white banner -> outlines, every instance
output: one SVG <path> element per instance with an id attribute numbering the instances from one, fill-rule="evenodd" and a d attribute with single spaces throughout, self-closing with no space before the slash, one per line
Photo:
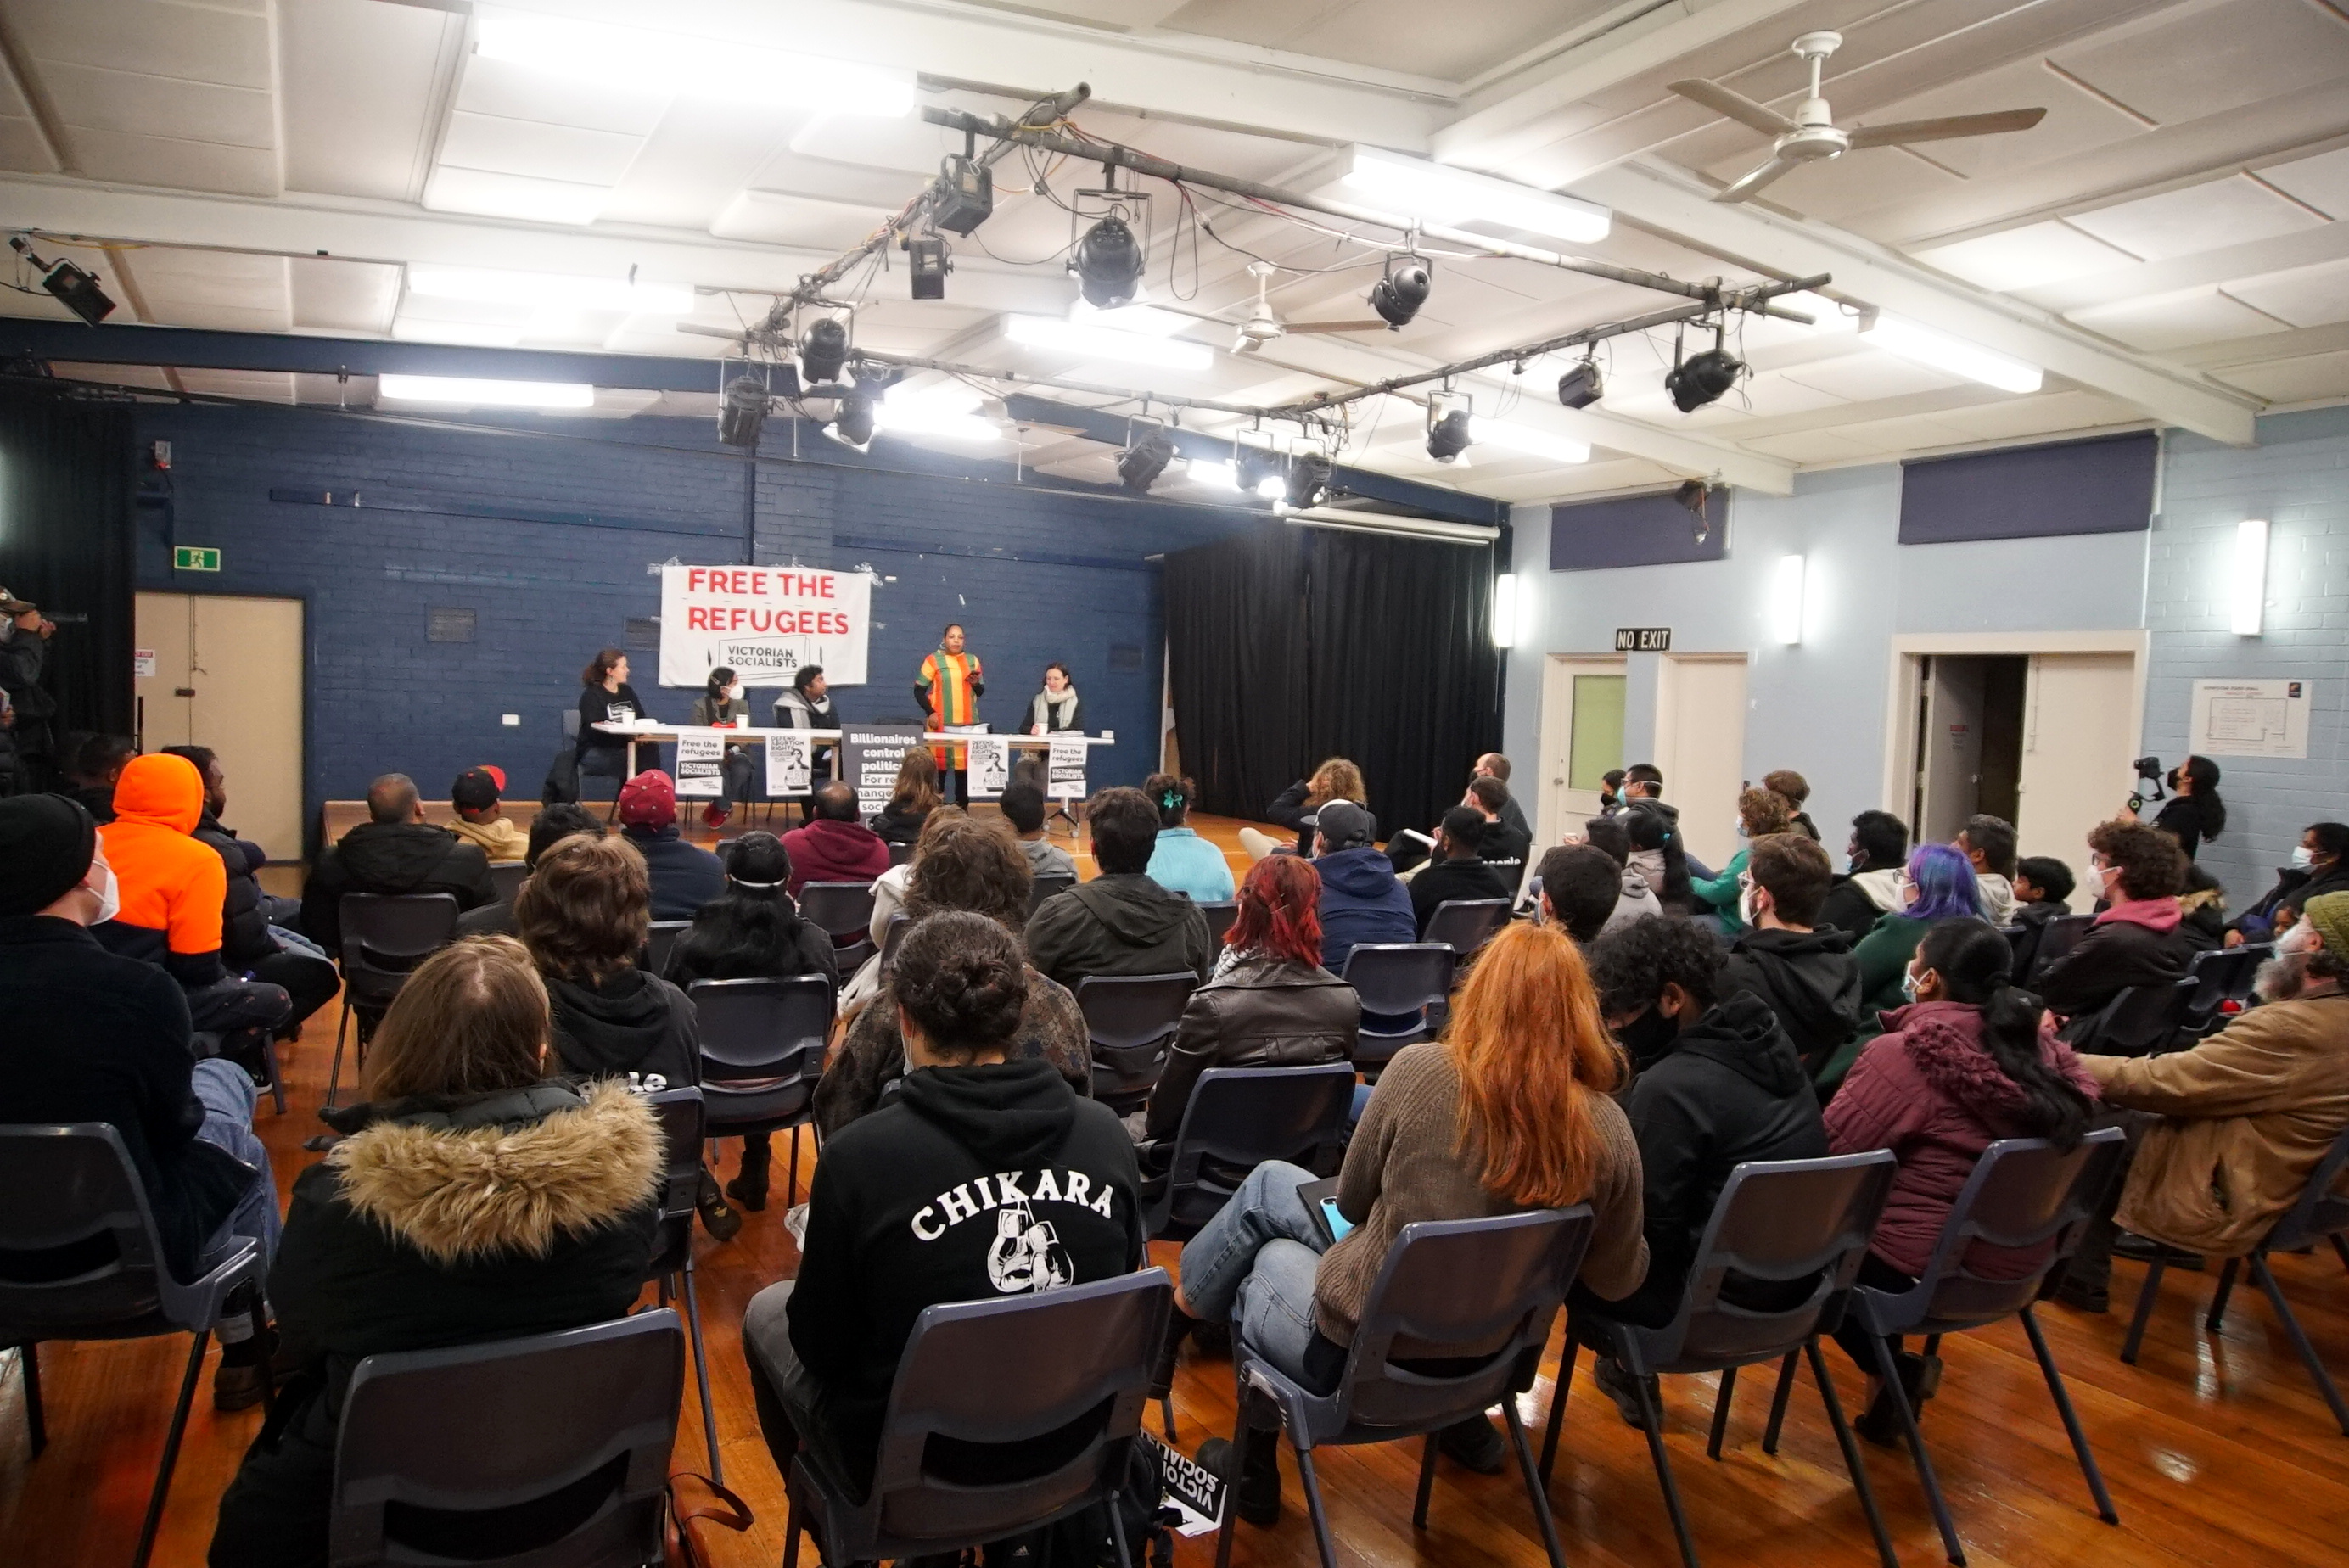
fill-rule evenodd
<path id="1" fill-rule="evenodd" d="M 1086 762 L 1089 748 L 1084 741 L 1054 739 L 1050 742 L 1048 798 L 1065 800 L 1082 798 L 1087 794 Z"/>
<path id="2" fill-rule="evenodd" d="M 976 737 L 967 742 L 968 790 L 972 799 L 992 799 L 999 796 L 1009 785 L 1011 762 L 1009 743 L 1001 737 Z"/>
<path id="3" fill-rule="evenodd" d="M 771 798 L 786 798 L 808 795 L 812 788 L 812 742 L 807 737 L 796 735 L 770 736 L 766 742 L 766 794 Z"/>
<path id="4" fill-rule="evenodd" d="M 712 728 L 686 728 L 678 730 L 676 747 L 676 793 L 680 797 L 716 798 L 723 794 L 723 782 L 725 741 L 721 732 Z"/>
<path id="5" fill-rule="evenodd" d="M 663 567 L 659 680 L 665 686 L 701 688 L 714 666 L 730 666 L 748 686 L 788 686 L 799 668 L 821 665 L 830 686 L 864 685 L 870 622 L 870 579 L 862 573 L 775 567 L 714 567 L 675 565 Z"/>

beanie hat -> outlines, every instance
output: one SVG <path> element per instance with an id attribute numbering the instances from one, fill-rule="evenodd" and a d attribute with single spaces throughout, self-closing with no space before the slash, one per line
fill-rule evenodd
<path id="1" fill-rule="evenodd" d="M 1373 841 L 1376 831 L 1376 818 L 1365 808 L 1350 800 L 1336 799 L 1323 804 L 1316 814 L 1317 830 L 1328 849 L 1333 851 L 1366 846 Z"/>
<path id="2" fill-rule="evenodd" d="M 2335 892 L 2311 898 L 2302 905 L 2302 913 L 2320 936 L 2327 951 L 2349 960 L 2349 892 Z"/>
<path id="3" fill-rule="evenodd" d="M 617 805 L 619 820 L 626 826 L 663 827 L 673 824 L 677 817 L 675 782 L 662 770 L 650 769 L 633 777 L 620 789 Z"/>
<path id="4" fill-rule="evenodd" d="M 97 841 L 96 824 L 88 810 L 63 796 L 35 794 L 0 799 L 0 918 L 31 915 L 46 908 L 84 881 L 92 863 Z"/>

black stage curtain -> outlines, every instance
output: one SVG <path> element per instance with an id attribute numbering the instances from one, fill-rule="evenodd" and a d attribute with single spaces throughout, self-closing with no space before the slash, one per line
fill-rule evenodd
<path id="1" fill-rule="evenodd" d="M 41 684 L 57 704 L 49 727 L 57 739 L 77 730 L 131 734 L 133 699 L 135 443 L 130 408 L 69 401 L 21 386 L 0 386 L 0 585 L 36 603 L 57 624 Z"/>
<path id="2" fill-rule="evenodd" d="M 1168 556 L 1165 586 L 1172 696 L 1183 767 L 1198 782 L 1200 810 L 1260 820 L 1268 802 L 1327 756 L 1348 756 L 1361 767 L 1382 838 L 1400 827 L 1429 828 L 1459 798 L 1477 754 L 1498 748 L 1501 728 L 1501 655 L 1488 636 L 1495 557 L 1493 549 L 1284 524 Z"/>

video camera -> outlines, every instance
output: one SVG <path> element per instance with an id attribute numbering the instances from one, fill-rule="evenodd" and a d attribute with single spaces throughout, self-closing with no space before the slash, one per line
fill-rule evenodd
<path id="1" fill-rule="evenodd" d="M 2165 771 L 2158 757 L 2147 755 L 2136 759 L 2133 764 L 2136 779 L 2149 781 L 2151 786 L 2150 797 L 2140 791 L 2131 793 L 2127 801 L 2128 810 L 2133 812 L 2139 811 L 2148 799 L 2159 800 L 2165 798 L 2164 781 Z"/>

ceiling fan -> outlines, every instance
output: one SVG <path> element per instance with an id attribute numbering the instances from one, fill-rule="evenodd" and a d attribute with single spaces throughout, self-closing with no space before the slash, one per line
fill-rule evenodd
<path id="1" fill-rule="evenodd" d="M 1847 129 L 1834 125 L 1829 106 L 1821 96 L 1822 64 L 1844 41 L 1837 32 L 1818 30 L 1795 38 L 1791 52 L 1809 63 L 1809 92 L 1791 119 L 1717 82 L 1699 77 L 1668 83 L 1671 91 L 1776 139 L 1770 158 L 1716 193 L 1712 200 L 1721 202 L 1743 201 L 1804 163 L 1834 159 L 1849 150 L 2024 130 L 2038 125 L 2048 110 L 2041 107 Z"/>
<path id="2" fill-rule="evenodd" d="M 1270 263 L 1250 262 L 1247 270 L 1257 281 L 1257 294 L 1248 316 L 1240 323 L 1233 349 L 1236 354 L 1256 353 L 1266 344 L 1289 335 L 1324 334 L 1390 330 L 1388 322 L 1381 319 L 1333 322 L 1306 322 L 1286 323 L 1272 313 L 1268 301 L 1268 280 L 1278 269 Z"/>

